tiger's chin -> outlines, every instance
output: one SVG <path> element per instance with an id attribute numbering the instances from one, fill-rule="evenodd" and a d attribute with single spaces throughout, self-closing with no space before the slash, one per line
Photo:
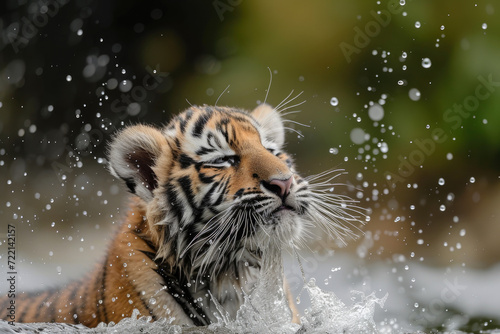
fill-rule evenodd
<path id="1" fill-rule="evenodd" d="M 304 222 L 294 209 L 287 207 L 281 208 L 280 208 L 271 213 L 264 221 L 266 222 L 259 227 L 260 231 L 256 236 L 258 247 L 263 252 L 271 246 L 281 249 L 294 248 L 298 248 L 304 241 L 305 236 L 304 229 Z"/>

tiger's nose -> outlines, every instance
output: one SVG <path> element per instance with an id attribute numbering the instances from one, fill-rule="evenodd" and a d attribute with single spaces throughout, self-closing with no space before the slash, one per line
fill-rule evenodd
<path id="1" fill-rule="evenodd" d="M 272 179 L 271 181 L 267 182 L 263 182 L 264 187 L 271 192 L 283 199 L 289 194 L 292 183 L 292 177 L 287 178 L 289 179 L 284 180 L 276 179 Z"/>

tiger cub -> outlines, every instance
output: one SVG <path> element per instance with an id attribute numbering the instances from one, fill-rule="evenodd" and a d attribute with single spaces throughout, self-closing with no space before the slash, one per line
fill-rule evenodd
<path id="1" fill-rule="evenodd" d="M 270 242 L 294 247 L 303 241 L 305 227 L 315 221 L 333 236 L 350 235 L 352 230 L 338 219 L 351 219 L 341 197 L 323 189 L 332 187 L 324 180 L 316 185 L 303 179 L 296 173 L 291 159 L 283 150 L 285 129 L 280 113 L 263 103 L 251 112 L 226 107 L 194 106 L 177 116 L 164 128 L 141 125 L 127 127 L 116 135 L 109 146 L 108 159 L 111 173 L 123 181 L 133 196 L 129 210 L 104 259 L 90 275 L 61 289 L 20 294 L 16 300 L 16 322 L 55 322 L 78 323 L 91 327 L 103 322 L 116 322 L 131 315 L 134 308 L 153 319 L 168 318 L 175 324 L 202 326 L 216 321 L 217 306 L 221 306 L 233 317 L 259 278 L 262 261 Z M 0 319 L 8 320 L 6 312 L 9 300 L 0 299 Z M 333 178 L 328 172 L 321 175 Z"/>

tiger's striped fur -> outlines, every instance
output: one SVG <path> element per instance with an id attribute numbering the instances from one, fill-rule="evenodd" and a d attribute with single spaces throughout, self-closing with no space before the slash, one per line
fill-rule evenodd
<path id="1" fill-rule="evenodd" d="M 116 322 L 131 315 L 133 308 L 154 319 L 169 318 L 174 324 L 205 325 L 215 321 L 216 304 L 220 305 L 234 317 L 243 300 L 243 291 L 249 294 L 259 277 L 262 259 L 269 243 L 293 247 L 302 242 L 304 230 L 311 221 L 315 221 L 334 236 L 351 235 L 351 229 L 339 220 L 356 220 L 343 205 L 346 199 L 332 194 L 320 194 L 327 182 L 320 182 L 316 188 L 296 174 L 291 158 L 282 151 L 284 143 L 284 127 L 279 113 L 267 105 L 261 105 L 250 113 L 232 108 L 194 106 L 176 117 L 163 129 L 139 124 L 126 128 L 113 138 L 108 155 L 112 174 L 124 182 L 133 196 L 127 216 L 113 240 L 104 259 L 89 276 L 62 289 L 20 294 L 16 298 L 17 322 L 56 322 L 81 323 L 92 328 L 101 322 Z M 0 299 L 0 317 L 5 320 L 7 299 Z"/>

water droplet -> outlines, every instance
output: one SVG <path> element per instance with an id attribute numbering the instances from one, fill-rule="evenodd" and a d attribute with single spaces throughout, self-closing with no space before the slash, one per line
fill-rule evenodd
<path id="1" fill-rule="evenodd" d="M 384 115 L 384 110 L 382 106 L 376 103 L 369 107 L 368 113 L 369 117 L 374 121 L 379 121 L 383 119 Z"/>
<path id="2" fill-rule="evenodd" d="M 416 88 L 411 88 L 409 91 L 409 98 L 414 101 L 418 101 L 420 99 L 421 95 L 420 91 Z"/>
<path id="3" fill-rule="evenodd" d="M 460 236 L 462 236 L 462 237 L 466 235 L 466 230 L 465 229 L 461 229 L 460 232 Z"/>
<path id="4" fill-rule="evenodd" d="M 483 23 L 482 25 L 482 29 L 485 30 L 487 29 L 487 23 Z"/>
<path id="5" fill-rule="evenodd" d="M 378 143 L 377 146 L 381 149 L 379 150 L 383 153 L 387 153 L 389 150 L 388 144 L 385 142 L 380 142 L 382 143 Z"/>
<path id="6" fill-rule="evenodd" d="M 453 154 L 451 153 L 447 153 L 446 158 L 448 160 L 452 160 L 453 158 Z"/>
<path id="7" fill-rule="evenodd" d="M 470 183 L 475 183 L 475 177 L 471 177 L 470 179 Z"/>
<path id="8" fill-rule="evenodd" d="M 432 64 L 430 59 L 428 58 L 422 58 L 422 67 L 425 68 L 430 68 Z"/>
<path id="9" fill-rule="evenodd" d="M 445 28 L 445 26 L 443 25 L 441 25 L 440 30 L 444 30 Z"/>
<path id="10" fill-rule="evenodd" d="M 108 89 L 115 89 L 118 85 L 118 80 L 114 78 L 111 78 L 110 80 L 109 78 L 106 84 Z"/>
<path id="11" fill-rule="evenodd" d="M 440 205 L 440 209 L 439 207 L 440 211 L 444 212 L 446 210 L 446 206 L 444 205 Z"/>
<path id="12" fill-rule="evenodd" d="M 418 21 L 416 21 L 415 24 L 415 26 L 417 29 L 421 27 L 421 23 Z"/>
<path id="13" fill-rule="evenodd" d="M 123 267 L 127 267 L 127 263 L 123 263 Z"/>
<path id="14" fill-rule="evenodd" d="M 339 98 L 333 97 L 332 97 L 330 101 L 330 104 L 333 106 L 337 106 L 339 102 L 338 99 Z"/>
<path id="15" fill-rule="evenodd" d="M 132 82 L 129 80 L 122 80 L 119 84 L 119 90 L 122 92 L 127 92 L 131 90 L 132 88 Z"/>
<path id="16" fill-rule="evenodd" d="M 407 53 L 403 51 L 402 54 L 402 58 L 406 59 L 407 57 Z"/>
<path id="17" fill-rule="evenodd" d="M 444 178 L 439 178 L 438 183 L 438 184 L 442 186 L 443 184 L 444 186 L 445 182 Z"/>
<path id="18" fill-rule="evenodd" d="M 155 305 L 157 301 L 156 300 L 155 298 L 150 298 L 149 301 L 150 304 Z"/>
<path id="19" fill-rule="evenodd" d="M 72 76 L 71 75 L 67 75 L 66 77 L 66 81 L 70 82 L 71 80 L 72 82 Z"/>
<path id="20" fill-rule="evenodd" d="M 339 150 L 336 148 L 330 148 L 329 150 L 329 154 L 330 153 L 335 155 L 338 154 Z"/>
<path id="21" fill-rule="evenodd" d="M 406 0 L 400 0 L 399 2 L 401 6 L 404 6 L 406 2 L 404 1 Z"/>
<path id="22" fill-rule="evenodd" d="M 356 144 L 361 144 L 365 142 L 365 133 L 363 129 L 359 128 L 355 128 L 351 130 L 350 137 L 351 141 Z"/>
<path id="23" fill-rule="evenodd" d="M 141 111 L 141 106 L 140 104 L 136 102 L 133 102 L 127 106 L 127 113 L 131 116 L 137 116 Z"/>

